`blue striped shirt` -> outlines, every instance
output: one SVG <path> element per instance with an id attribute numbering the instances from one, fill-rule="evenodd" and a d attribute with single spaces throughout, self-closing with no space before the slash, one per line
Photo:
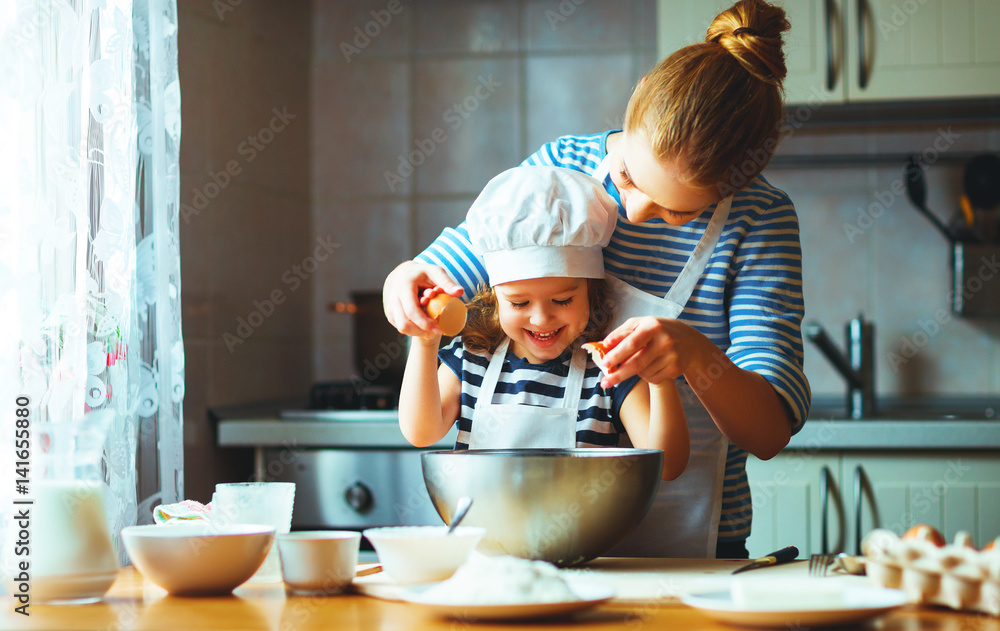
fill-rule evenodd
<path id="1" fill-rule="evenodd" d="M 716 247 L 679 320 L 701 331 L 739 367 L 761 374 L 788 406 L 794 419 L 793 433 L 801 429 L 810 405 L 810 391 L 803 369 L 803 349 L 800 326 L 804 311 L 801 276 L 801 254 L 797 216 L 788 196 L 759 176 L 734 196 L 730 214 Z M 687 224 L 674 227 L 657 218 L 638 224 L 630 222 L 620 206 L 619 221 L 604 255 L 606 270 L 639 289 L 656 296 L 664 296 L 705 231 L 712 214 L 707 212 Z M 720 541 L 733 542 L 745 540 L 749 536 L 752 510 L 745 468 L 747 452 L 732 444 L 728 451 L 719 534 Z M 416 259 L 444 267 L 470 296 L 476 286 L 488 282 L 484 267 L 473 253 L 464 223 L 455 228 L 448 228 Z M 611 131 L 596 135 L 560 137 L 530 156 L 523 164 L 562 166 L 592 175 L 606 155 L 606 140 Z M 609 179 L 605 182 L 608 192 L 620 203 L 618 192 Z"/>
<path id="2" fill-rule="evenodd" d="M 562 406 L 573 347 L 569 347 L 560 357 L 538 364 L 531 363 L 508 350 L 491 403 L 502 404 L 515 404 L 554 408 Z M 601 371 L 588 355 L 581 392 L 576 434 L 576 447 L 613 447 L 618 445 L 619 437 L 625 430 L 620 418 L 620 409 L 625 398 L 638 381 L 638 377 L 634 377 L 608 390 L 600 387 Z M 459 415 L 456 449 L 468 449 L 473 412 L 480 393 L 480 389 L 490 358 L 466 349 L 459 338 L 455 338 L 444 348 L 439 351 L 439 357 L 461 380 L 461 407 Z"/>

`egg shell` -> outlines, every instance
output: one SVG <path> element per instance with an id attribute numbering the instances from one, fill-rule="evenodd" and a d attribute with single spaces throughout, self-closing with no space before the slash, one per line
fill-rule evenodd
<path id="1" fill-rule="evenodd" d="M 935 528 L 927 524 L 917 524 L 906 531 L 902 537 L 905 540 L 919 540 L 928 541 L 939 547 L 946 545 L 946 541 L 943 535 Z"/>
<path id="2" fill-rule="evenodd" d="M 604 345 L 600 342 L 589 342 L 582 344 L 582 349 L 590 353 L 594 362 L 605 375 L 609 374 L 609 369 L 607 365 L 604 361 L 604 357 L 607 351 Z"/>
<path id="3" fill-rule="evenodd" d="M 460 333 L 466 324 L 467 310 L 465 304 L 459 299 L 447 294 L 439 294 L 430 299 L 427 305 L 427 314 L 436 320 L 441 331 L 448 336 L 454 336 Z"/>

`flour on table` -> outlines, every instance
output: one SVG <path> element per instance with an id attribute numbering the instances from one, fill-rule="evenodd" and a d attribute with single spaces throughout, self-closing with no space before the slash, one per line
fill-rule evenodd
<path id="1" fill-rule="evenodd" d="M 545 561 L 534 561 L 508 556 L 489 557 L 474 552 L 467 562 L 460 567 L 452 577 L 434 586 L 421 594 L 420 600 L 442 604 L 471 605 L 498 605 L 561 602 L 579 600 L 578 596 L 572 592 L 555 566 Z"/>

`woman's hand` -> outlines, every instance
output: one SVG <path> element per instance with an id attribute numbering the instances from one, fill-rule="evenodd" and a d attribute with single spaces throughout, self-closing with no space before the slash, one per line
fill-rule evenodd
<path id="1" fill-rule="evenodd" d="M 438 335 L 442 333 L 436 321 L 428 316 L 421 305 L 421 298 L 428 289 L 438 288 L 445 293 L 457 297 L 462 295 L 463 289 L 450 278 L 445 270 L 439 267 L 413 261 L 406 261 L 397 266 L 387 277 L 383 287 L 383 307 L 387 319 L 401 334 L 417 337 L 423 337 L 429 334 Z"/>
<path id="2" fill-rule="evenodd" d="M 609 334 L 603 342 L 609 349 L 603 359 L 612 371 L 601 381 L 604 387 L 609 388 L 636 374 L 651 384 L 659 384 L 676 379 L 702 363 L 704 358 L 716 348 L 707 337 L 692 327 L 674 319 L 644 316 L 631 318 Z"/>
<path id="3" fill-rule="evenodd" d="M 793 419 L 787 406 L 764 377 L 752 371 L 739 368 L 705 336 L 693 328 L 677 320 L 647 316 L 629 319 L 605 338 L 604 343 L 609 348 L 603 360 L 613 369 L 602 381 L 602 386 L 608 388 L 636 374 L 655 386 L 684 375 L 688 384 L 724 435 L 732 442 L 761 459 L 769 459 L 786 446 L 790 438 Z"/>

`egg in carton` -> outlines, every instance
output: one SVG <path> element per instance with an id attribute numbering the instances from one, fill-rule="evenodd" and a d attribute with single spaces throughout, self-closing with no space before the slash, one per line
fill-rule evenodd
<path id="1" fill-rule="evenodd" d="M 891 530 L 879 529 L 871 531 L 864 539 L 862 549 L 867 558 L 866 569 L 868 576 L 880 586 L 904 590 L 910 603 L 941 605 L 957 610 L 983 612 L 1000 617 L 1000 537 L 982 550 L 975 549 L 970 533 L 957 532 L 954 543 L 947 545 L 939 532 L 927 526 L 910 529 L 902 538 Z"/>

